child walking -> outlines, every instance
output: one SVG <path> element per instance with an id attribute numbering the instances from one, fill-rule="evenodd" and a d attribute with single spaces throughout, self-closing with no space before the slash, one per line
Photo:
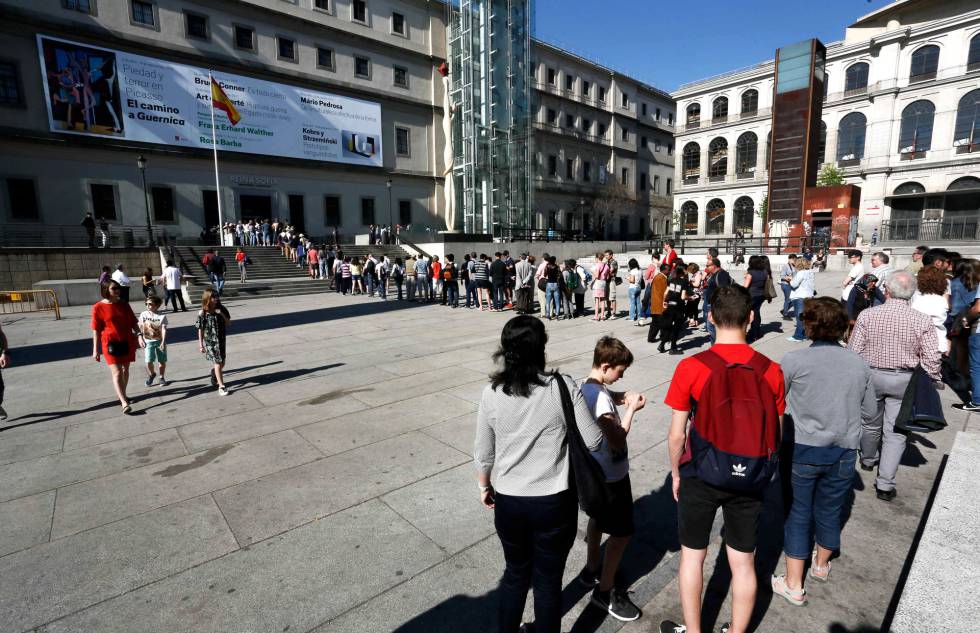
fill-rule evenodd
<path id="1" fill-rule="evenodd" d="M 157 295 L 149 295 L 145 301 L 146 310 L 141 313 L 138 318 L 138 327 L 143 336 L 145 343 L 144 353 L 148 378 L 144 381 L 147 388 L 153 384 L 156 375 L 154 364 L 159 363 L 160 386 L 168 386 L 165 377 L 167 360 L 166 343 L 166 336 L 168 321 L 166 315 L 160 314 L 159 310 L 163 302 Z"/>
<path id="2" fill-rule="evenodd" d="M 231 323 L 230 313 L 220 302 L 219 297 L 212 289 L 203 290 L 201 303 L 202 308 L 199 312 L 197 322 L 199 349 L 213 365 L 211 379 L 211 384 L 218 387 L 219 396 L 227 396 L 230 392 L 225 386 L 223 378 L 223 370 L 226 360 L 226 326 Z"/>
<path id="3" fill-rule="evenodd" d="M 593 589 L 591 603 L 621 621 L 632 621 L 641 617 L 641 611 L 629 598 L 627 594 L 614 586 L 615 575 L 628 543 L 634 533 L 633 500 L 629 475 L 628 451 L 626 441 L 636 412 L 644 407 L 646 400 L 639 392 L 613 392 L 607 387 L 621 378 L 633 361 L 633 355 L 621 341 L 606 335 L 597 342 L 594 352 L 592 371 L 580 388 L 603 433 L 603 439 L 599 449 L 591 454 L 601 466 L 606 478 L 606 488 L 609 504 L 603 517 L 590 518 L 587 530 L 587 563 L 579 577 L 581 583 Z M 600 542 L 602 534 L 609 534 L 600 573 Z M 617 405 L 626 407 L 624 417 L 619 416 Z"/>

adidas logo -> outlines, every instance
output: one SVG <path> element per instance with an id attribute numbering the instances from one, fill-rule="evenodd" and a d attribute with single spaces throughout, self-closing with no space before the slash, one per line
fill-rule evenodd
<path id="1" fill-rule="evenodd" d="M 732 471 L 732 476 L 737 477 L 745 477 L 746 466 L 740 464 L 734 464 Z"/>

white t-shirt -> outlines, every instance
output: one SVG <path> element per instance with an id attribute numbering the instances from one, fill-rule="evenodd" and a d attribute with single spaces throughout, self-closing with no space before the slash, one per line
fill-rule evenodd
<path id="1" fill-rule="evenodd" d="M 161 340 L 162 336 L 162 328 L 168 326 L 168 321 L 167 316 L 159 313 L 154 313 L 146 309 L 139 315 L 138 324 L 140 330 L 146 340 Z"/>
<path id="2" fill-rule="evenodd" d="M 628 275 L 629 287 L 631 289 L 639 287 L 642 277 L 642 273 L 639 268 L 633 268 L 628 271 Z"/>
<path id="3" fill-rule="evenodd" d="M 941 353 L 948 352 L 948 341 L 946 337 L 947 332 L 945 324 L 949 308 L 946 297 L 942 295 L 930 294 L 923 295 L 917 291 L 911 299 L 910 306 L 915 310 L 931 317 L 935 328 L 938 340 L 938 348 Z"/>
<path id="4" fill-rule="evenodd" d="M 117 282 L 120 286 L 125 287 L 129 287 L 131 282 L 129 277 L 122 271 L 117 269 L 116 271 L 112 273 L 111 278 Z"/>
<path id="5" fill-rule="evenodd" d="M 166 289 L 171 291 L 180 289 L 181 273 L 180 269 L 174 266 L 168 266 L 163 271 L 162 277 L 165 279 Z"/>
<path id="6" fill-rule="evenodd" d="M 628 475 L 629 470 L 628 451 L 614 452 L 604 436 L 598 450 L 593 452 L 592 455 L 600 465 L 606 477 L 607 482 L 619 481 Z M 610 413 L 615 417 L 616 423 L 621 421 L 615 404 L 605 386 L 594 382 L 584 382 L 580 388 L 586 402 L 597 419 L 603 415 Z"/>
<path id="7" fill-rule="evenodd" d="M 841 294 L 842 301 L 846 302 L 855 284 L 864 274 L 864 267 L 862 262 L 857 262 L 852 267 L 847 276 L 851 279 L 851 283 L 844 287 Z"/>

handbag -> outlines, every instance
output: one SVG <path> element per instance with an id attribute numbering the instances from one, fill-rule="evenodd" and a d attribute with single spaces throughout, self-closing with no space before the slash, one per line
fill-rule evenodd
<path id="1" fill-rule="evenodd" d="M 765 300 L 770 302 L 777 297 L 775 288 L 774 283 L 770 275 L 766 280 L 764 288 L 763 296 Z"/>
<path id="2" fill-rule="evenodd" d="M 570 484 L 575 488 L 580 507 L 589 517 L 596 517 L 607 511 L 609 502 L 605 482 L 605 476 L 600 465 L 592 456 L 585 444 L 577 427 L 571 395 L 564 379 L 557 371 L 552 376 L 557 383 L 561 397 L 566 429 L 566 441 L 570 465 Z"/>
<path id="3" fill-rule="evenodd" d="M 538 282 L 537 284 L 537 288 L 542 292 L 546 291 L 547 283 L 548 283 L 546 278 L 542 277 Z"/>
<path id="4" fill-rule="evenodd" d="M 106 345 L 106 351 L 108 355 L 119 357 L 124 357 L 128 355 L 130 350 L 129 341 L 115 341 L 109 340 Z"/>

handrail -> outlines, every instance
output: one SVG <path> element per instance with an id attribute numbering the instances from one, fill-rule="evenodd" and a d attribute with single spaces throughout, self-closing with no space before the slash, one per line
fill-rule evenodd
<path id="1" fill-rule="evenodd" d="M 59 302 L 53 289 L 36 289 L 32 290 L 22 290 L 0 291 L 0 314 L 14 314 L 53 311 L 57 321 L 61 319 Z M 40 297 L 44 299 L 39 301 Z"/>
<path id="2" fill-rule="evenodd" d="M 421 249 L 417 244 L 410 240 L 403 234 L 399 233 L 396 237 L 396 245 L 401 246 L 407 245 L 408 246 L 420 254 L 426 257 L 430 257 L 430 254 Z"/>

